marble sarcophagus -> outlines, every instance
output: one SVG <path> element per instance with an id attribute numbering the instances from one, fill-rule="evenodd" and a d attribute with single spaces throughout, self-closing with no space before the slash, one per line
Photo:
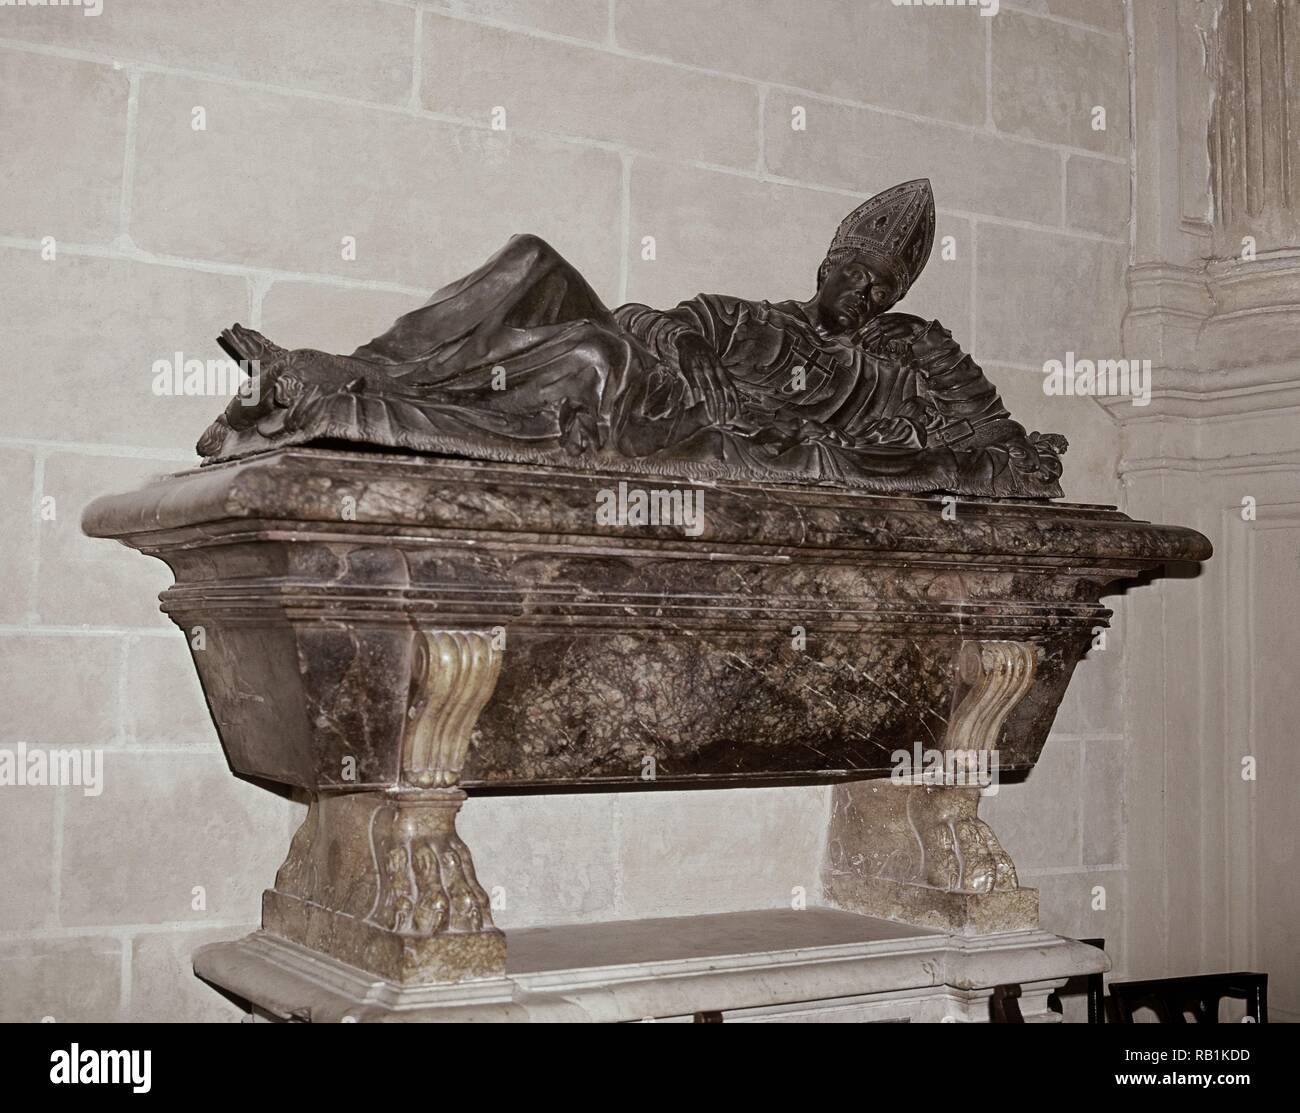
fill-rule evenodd
<path id="1" fill-rule="evenodd" d="M 874 496 L 825 489 L 720 483 L 667 485 L 664 477 L 605 475 L 474 462 L 293 449 L 170 477 L 141 493 L 100 499 L 85 519 L 88 533 L 117 538 L 165 561 L 177 576 L 162 605 L 182 630 L 203 625 L 208 637 L 193 657 L 234 770 L 320 792 L 380 790 L 411 776 L 415 787 L 440 786 L 445 765 L 469 791 L 604 790 L 855 779 L 888 776 L 901 749 L 945 747 L 961 697 L 981 680 L 981 662 L 964 665 L 963 646 L 1018 646 L 1008 667 L 1023 669 L 1023 684 L 1009 693 L 997 742 L 1002 778 L 1031 770 L 1076 664 L 1110 614 L 1098 601 L 1106 586 L 1172 560 L 1200 560 L 1208 546 L 1193 530 L 1141 524 L 1107 507 Z M 597 521 L 607 491 L 630 501 L 639 493 L 701 505 L 697 535 L 673 524 L 605 527 Z M 446 718 L 442 731 L 425 730 L 425 716 Z"/>

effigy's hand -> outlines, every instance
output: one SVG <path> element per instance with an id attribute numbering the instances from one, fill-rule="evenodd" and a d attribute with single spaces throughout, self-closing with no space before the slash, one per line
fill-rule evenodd
<path id="1" fill-rule="evenodd" d="M 684 380 L 694 395 L 694 401 L 703 402 L 709 421 L 714 424 L 725 424 L 738 416 L 740 411 L 739 400 L 734 386 L 714 351 L 702 337 L 687 333 L 677 343 L 678 365 Z"/>
<path id="2" fill-rule="evenodd" d="M 938 320 L 927 320 L 910 314 L 888 313 L 873 319 L 860 334 L 860 341 L 866 349 L 889 353 L 900 359 L 916 361 L 924 371 L 962 356 L 962 350 L 949 331 Z"/>
<path id="3" fill-rule="evenodd" d="M 947 361 L 962 355 L 960 346 L 954 339 L 950 331 L 936 320 L 928 323 L 912 341 L 911 348 L 914 356 L 922 365 L 933 366 L 939 361 Z"/>
<path id="4" fill-rule="evenodd" d="M 919 317 L 902 313 L 886 313 L 871 319 L 858 336 L 859 343 L 866 349 L 881 352 L 887 351 L 899 356 L 909 354 L 912 343 L 925 329 L 928 323 Z"/>

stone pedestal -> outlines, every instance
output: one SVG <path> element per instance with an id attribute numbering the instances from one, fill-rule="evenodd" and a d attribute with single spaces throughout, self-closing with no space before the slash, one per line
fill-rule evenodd
<path id="1" fill-rule="evenodd" d="M 326 795 L 314 800 L 272 888 L 263 894 L 263 930 L 400 984 L 500 977 L 505 969 L 505 938 L 492 924 L 489 899 L 477 879 L 468 848 L 456 833 L 455 818 L 466 796 L 457 789 Z"/>
<path id="2" fill-rule="evenodd" d="M 887 781 L 870 781 L 835 788 L 822 883 L 828 900 L 839 908 L 959 934 L 982 934 L 1033 929 L 1038 927 L 1038 892 L 1019 886 L 1014 865 L 987 824 L 978 817 L 979 789 L 931 785 L 902 785 Z"/>
<path id="3" fill-rule="evenodd" d="M 494 689 L 502 661 L 489 632 L 426 629 L 409 636 L 409 681 L 405 688 L 405 712 L 390 739 L 398 765 L 396 783 L 384 789 L 345 791 L 334 785 L 316 795 L 271 889 L 263 894 L 263 930 L 398 984 L 441 983 L 500 977 L 505 969 L 505 937 L 492 923 L 489 898 L 477 879 L 469 849 L 456 833 L 455 819 L 466 797 L 458 784 L 475 720 Z M 342 755 L 340 781 L 356 779 L 357 758 Z"/>
<path id="4" fill-rule="evenodd" d="M 505 977 L 446 985 L 398 986 L 263 932 L 235 942 L 207 945 L 194 955 L 197 974 L 245 1002 L 263 1018 L 304 1021 L 605 1022 L 721 1020 L 727 1022 L 988 1022 L 994 987 L 1018 984 L 1020 1009 L 1027 1023 L 1055 1022 L 1061 1018 L 1047 1007 L 1048 995 L 1068 979 L 1110 969 L 1104 952 L 1036 930 L 972 938 L 957 937 L 824 908 L 809 908 L 514 930 Z"/>
<path id="5" fill-rule="evenodd" d="M 978 810 L 982 792 L 999 774 L 993 759 L 1004 722 L 1033 684 L 1041 651 L 1034 644 L 1010 641 L 965 642 L 956 662 L 958 683 L 942 740 L 925 761 L 907 775 L 835 787 L 823 875 L 825 895 L 836 907 L 964 935 L 1033 929 L 1038 926 L 1038 891 L 1019 887 L 1015 866 Z"/>

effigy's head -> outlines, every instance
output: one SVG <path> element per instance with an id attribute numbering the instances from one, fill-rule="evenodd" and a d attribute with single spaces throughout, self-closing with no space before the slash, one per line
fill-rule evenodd
<path id="1" fill-rule="evenodd" d="M 904 296 L 925 267 L 933 245 L 936 222 L 933 195 L 929 179 L 918 179 L 890 187 L 860 205 L 841 221 L 818 273 L 818 298 L 842 326 L 848 328 L 851 318 L 857 317 L 857 327 L 888 309 Z"/>

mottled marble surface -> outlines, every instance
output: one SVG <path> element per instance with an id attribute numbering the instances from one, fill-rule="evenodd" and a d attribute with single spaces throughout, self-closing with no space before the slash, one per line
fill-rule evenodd
<path id="1" fill-rule="evenodd" d="M 467 790 L 609 789 L 852 779 L 886 774 L 893 750 L 940 746 L 960 688 L 955 663 L 964 641 L 1010 638 L 1043 649 L 1033 687 L 1007 718 L 999 743 L 1002 776 L 1021 776 L 1036 761 L 1073 669 L 1109 613 L 1098 601 L 1106 586 L 1171 561 L 1204 560 L 1210 544 L 1193 530 L 1135 522 L 1109 507 L 961 499 L 949 521 L 941 498 L 877 496 L 827 488 L 729 483 L 675 484 L 653 477 L 322 449 L 287 449 L 162 479 L 138 492 L 101 498 L 85 512 L 84 528 L 165 560 L 177 577 L 162 606 L 182 628 L 205 627 L 205 647 L 192 653 L 230 761 L 237 771 L 322 791 L 396 785 L 418 629 L 498 630 L 505 659 L 496 690 L 479 719 L 461 782 Z M 619 484 L 704 492 L 702 527 L 695 536 L 674 525 L 611 527 L 596 524 L 597 493 Z"/>

